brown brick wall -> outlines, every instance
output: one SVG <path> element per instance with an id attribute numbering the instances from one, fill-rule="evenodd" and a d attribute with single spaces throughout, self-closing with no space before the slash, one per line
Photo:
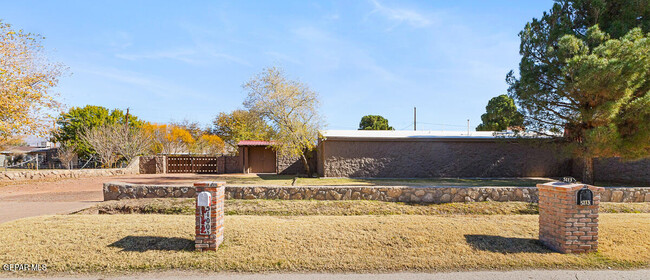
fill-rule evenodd
<path id="1" fill-rule="evenodd" d="M 598 250 L 598 221 L 600 197 L 599 193 L 603 188 L 578 184 L 568 184 L 556 182 L 554 183 L 538 184 L 539 194 L 539 238 L 542 243 L 554 250 L 563 253 L 579 253 L 594 252 Z M 585 206 L 577 205 L 577 192 L 585 186 L 587 186 L 594 194 L 592 206 Z"/>
<path id="2" fill-rule="evenodd" d="M 633 161 L 628 161 L 618 158 L 596 158 L 593 163 L 594 171 L 594 180 L 598 182 L 619 183 L 624 183 L 635 184 L 641 186 L 650 186 L 650 159 L 645 159 Z M 572 168 L 572 176 L 579 180 L 582 180 L 583 165 L 582 160 L 574 158 Z"/>
<path id="3" fill-rule="evenodd" d="M 195 232 L 196 236 L 195 241 L 195 248 L 199 251 L 215 251 L 223 241 L 224 225 L 224 210 L 225 188 L 225 182 L 201 182 L 194 184 L 197 196 L 201 192 L 206 191 L 211 193 L 212 199 L 210 210 L 211 226 L 209 235 L 202 235 L 200 232 L 200 225 L 199 208 L 196 204 L 195 225 Z"/>
<path id="4" fill-rule="evenodd" d="M 141 156 L 139 163 L 139 170 L 140 174 L 163 174 L 167 172 L 166 169 L 167 168 L 166 164 L 166 156 Z"/>
<path id="5" fill-rule="evenodd" d="M 539 144 L 531 141 L 522 143 L 502 140 L 478 141 L 438 140 L 417 139 L 413 140 L 378 141 L 358 140 L 351 141 L 335 140 L 327 140 L 320 142 L 319 169 L 320 175 L 326 177 L 373 177 L 396 178 L 431 177 L 561 177 L 571 174 L 571 160 L 567 157 L 563 157 L 559 146 L 551 143 Z"/>

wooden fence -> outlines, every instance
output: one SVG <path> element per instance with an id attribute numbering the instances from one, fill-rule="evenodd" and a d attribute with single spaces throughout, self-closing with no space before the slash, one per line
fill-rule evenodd
<path id="1" fill-rule="evenodd" d="M 208 156 L 167 156 L 167 173 L 218 173 L 218 157 Z"/>

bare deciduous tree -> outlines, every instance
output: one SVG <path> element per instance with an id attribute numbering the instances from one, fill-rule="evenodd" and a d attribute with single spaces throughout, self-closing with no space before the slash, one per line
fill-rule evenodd
<path id="1" fill-rule="evenodd" d="M 85 142 L 93 149 L 98 156 L 103 167 L 108 168 L 112 167 L 119 157 L 115 143 L 115 126 L 106 124 L 89 129 L 85 127 L 80 137 Z"/>
<path id="2" fill-rule="evenodd" d="M 130 163 L 136 156 L 146 154 L 150 151 L 154 141 L 153 136 L 141 128 L 129 127 L 123 124 L 105 124 L 100 126 L 89 129 L 83 129 L 83 133 L 80 138 L 89 145 L 97 154 L 104 167 L 111 167 L 122 157 Z"/>
<path id="3" fill-rule="evenodd" d="M 153 137 L 151 134 L 140 128 L 135 128 L 122 125 L 115 125 L 113 128 L 116 152 L 123 157 L 130 163 L 135 157 L 146 154 L 150 151 L 154 141 Z"/>
<path id="4" fill-rule="evenodd" d="M 72 162 L 77 158 L 76 146 L 73 144 L 68 142 L 64 142 L 61 146 L 57 148 L 57 157 L 63 166 L 67 169 L 71 169 L 73 166 Z"/>

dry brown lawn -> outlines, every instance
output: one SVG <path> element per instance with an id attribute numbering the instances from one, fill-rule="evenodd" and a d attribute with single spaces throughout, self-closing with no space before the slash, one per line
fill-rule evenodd
<path id="1" fill-rule="evenodd" d="M 294 200 L 247 200 L 234 199 L 225 201 L 226 215 L 258 215 L 281 216 L 330 215 L 425 215 L 458 214 L 492 215 L 499 214 L 538 214 L 537 204 L 522 202 L 491 202 L 457 203 L 423 205 L 364 200 L 344 201 Z M 153 198 L 151 199 L 135 199 L 103 202 L 81 212 L 83 214 L 173 214 L 194 215 L 195 210 L 194 206 L 195 198 L 171 198 L 163 199 Z M 601 203 L 601 213 L 650 213 L 650 202 L 648 203 Z"/>
<path id="2" fill-rule="evenodd" d="M 225 223 L 225 241 L 216 252 L 201 253 L 193 251 L 194 217 L 182 215 L 75 215 L 36 217 L 0 224 L 0 263 L 44 263 L 48 265 L 48 274 L 65 273 L 136 271 L 173 269 L 217 271 L 332 271 L 336 272 L 429 271 L 496 269 L 566 268 L 570 269 L 647 268 L 650 262 L 650 214 L 601 214 L 600 252 L 580 255 L 565 255 L 551 252 L 537 242 L 537 215 L 481 215 L 428 216 L 416 215 L 365 216 L 227 216 Z"/>
<path id="3" fill-rule="evenodd" d="M 378 185 L 387 186 L 393 185 L 418 186 L 534 186 L 537 184 L 552 181 L 551 179 L 541 178 L 536 178 L 480 179 L 446 178 L 400 179 L 372 179 L 350 178 L 311 178 L 297 177 L 289 175 L 260 174 L 255 176 L 245 175 L 220 175 L 220 178 L 226 181 L 228 185 L 266 185 L 270 184 L 277 185 L 316 186 L 320 186 L 324 185 L 333 186 L 351 185 L 358 186 L 374 186 Z"/>
<path id="4" fill-rule="evenodd" d="M 553 180 L 544 178 L 519 178 L 497 179 L 474 179 L 452 178 L 434 178 L 412 179 L 367 179 L 345 178 L 307 178 L 297 177 L 295 185 L 307 186 L 312 185 L 380 185 L 386 186 L 395 185 L 418 186 L 536 186 L 536 184 L 545 183 Z"/>

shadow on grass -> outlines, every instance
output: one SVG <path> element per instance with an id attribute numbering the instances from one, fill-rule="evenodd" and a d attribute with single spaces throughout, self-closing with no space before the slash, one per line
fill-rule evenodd
<path id="1" fill-rule="evenodd" d="M 194 250 L 194 240 L 185 238 L 175 238 L 151 236 L 127 236 L 107 246 L 112 247 L 122 248 L 122 251 L 126 251 L 143 252 L 151 250 L 170 251 L 190 251 Z"/>
<path id="2" fill-rule="evenodd" d="M 539 207 L 537 203 L 528 203 L 526 208 L 524 209 L 520 209 L 515 212 L 515 214 L 530 215 L 535 215 L 539 214 Z"/>
<path id="3" fill-rule="evenodd" d="M 465 235 L 466 241 L 474 248 L 478 250 L 502 253 L 552 253 L 552 251 L 544 246 L 538 239 L 524 238 L 515 238 L 486 235 Z"/>

